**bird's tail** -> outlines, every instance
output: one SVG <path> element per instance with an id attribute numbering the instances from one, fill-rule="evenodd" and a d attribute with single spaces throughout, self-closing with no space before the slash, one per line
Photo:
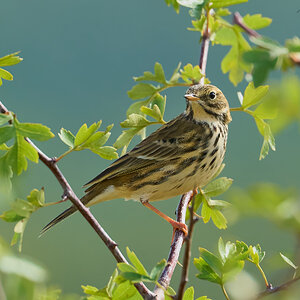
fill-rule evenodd
<path id="1" fill-rule="evenodd" d="M 39 236 L 40 237 L 46 232 L 54 226 L 65 219 L 66 218 L 71 215 L 77 211 L 77 208 L 73 205 L 64 211 L 59 215 L 55 218 L 42 229 Z"/>

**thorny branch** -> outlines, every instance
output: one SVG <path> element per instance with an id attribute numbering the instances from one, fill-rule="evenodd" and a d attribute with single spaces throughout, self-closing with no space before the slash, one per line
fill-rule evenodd
<path id="1" fill-rule="evenodd" d="M 70 185 L 58 167 L 55 159 L 49 157 L 38 148 L 30 139 L 26 138 L 26 141 L 35 148 L 38 153 L 40 159 L 49 169 L 54 175 L 61 186 L 63 190 L 63 197 L 70 200 L 76 207 L 81 214 L 87 221 L 95 231 L 105 244 L 116 260 L 118 262 L 128 263 L 126 259 L 123 255 L 118 247 L 116 242 L 112 240 L 110 236 L 106 232 L 95 218 L 90 211 L 79 199 L 72 189 Z M 155 299 L 155 295 L 142 283 L 136 283 L 135 286 L 144 299 Z M 0 113 L 8 113 L 7 109 L 0 100 Z"/>

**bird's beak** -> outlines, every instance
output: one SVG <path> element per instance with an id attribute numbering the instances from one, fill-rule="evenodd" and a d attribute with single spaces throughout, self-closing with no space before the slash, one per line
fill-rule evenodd
<path id="1" fill-rule="evenodd" d="M 189 101 L 197 101 L 200 99 L 197 97 L 193 94 L 186 94 L 184 97 Z"/>

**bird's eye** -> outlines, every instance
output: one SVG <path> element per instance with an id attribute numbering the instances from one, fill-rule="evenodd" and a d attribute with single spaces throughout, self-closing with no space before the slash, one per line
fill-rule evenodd
<path id="1" fill-rule="evenodd" d="M 209 93 L 210 100 L 211 98 L 212 100 L 216 98 L 216 93 L 212 91 L 212 92 Z"/>

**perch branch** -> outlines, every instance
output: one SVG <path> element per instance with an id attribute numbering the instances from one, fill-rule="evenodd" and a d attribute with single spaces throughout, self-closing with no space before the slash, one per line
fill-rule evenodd
<path id="1" fill-rule="evenodd" d="M 70 200 L 76 207 L 81 214 L 87 221 L 95 231 L 102 240 L 112 254 L 115 258 L 117 262 L 128 263 L 118 247 L 116 242 L 111 239 L 111 238 L 95 218 L 90 211 L 79 199 L 62 173 L 58 167 L 55 159 L 49 157 L 44 153 L 29 139 L 25 138 L 28 143 L 35 148 L 38 153 L 40 160 L 46 165 L 56 178 L 63 190 L 63 197 Z M 155 299 L 155 295 L 142 283 L 136 283 L 135 286 L 144 299 Z M 6 107 L 5 107 L 0 100 L 0 109 L 1 113 L 7 113 L 8 111 Z"/>
<path id="2" fill-rule="evenodd" d="M 300 276 L 297 277 L 280 285 L 276 287 L 272 287 L 272 285 L 271 285 L 263 292 L 258 295 L 256 299 L 257 300 L 261 299 L 271 294 L 273 294 L 284 290 L 288 288 L 293 284 L 300 280 Z"/>
<path id="3" fill-rule="evenodd" d="M 170 283 L 175 267 L 177 263 L 180 252 L 184 239 L 184 234 L 181 230 L 176 230 L 173 242 L 171 245 L 169 255 L 166 266 L 163 271 L 158 281 L 159 285 L 155 287 L 154 292 L 157 296 L 157 300 L 161 300 L 164 299 L 164 290 L 166 290 Z M 185 222 L 186 211 L 189 204 L 192 198 L 194 193 L 193 191 L 189 191 L 181 197 L 181 199 L 176 210 L 177 220 L 178 222 L 183 223 Z"/>

